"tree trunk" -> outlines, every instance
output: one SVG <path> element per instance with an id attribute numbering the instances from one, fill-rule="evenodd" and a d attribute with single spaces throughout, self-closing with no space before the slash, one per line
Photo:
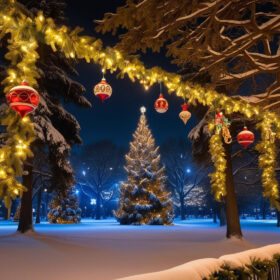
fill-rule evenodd
<path id="1" fill-rule="evenodd" d="M 32 166 L 33 162 L 33 158 L 28 158 L 26 163 L 24 166 L 24 171 L 29 173 L 25 175 L 23 175 L 23 184 L 27 189 L 27 191 L 23 192 L 23 195 L 21 200 L 20 219 L 19 218 L 18 232 L 24 233 L 30 230 L 32 231 L 34 230 L 33 226 L 32 207 L 32 186 L 33 188 L 32 179 L 32 174 L 33 168 Z"/>
<path id="2" fill-rule="evenodd" d="M 182 195 L 180 195 L 180 208 L 181 220 L 186 220 L 185 209 L 184 200 L 184 196 Z"/>
<path id="3" fill-rule="evenodd" d="M 278 209 L 277 212 L 277 227 L 280 227 L 280 212 Z"/>
<path id="4" fill-rule="evenodd" d="M 235 190 L 233 178 L 232 166 L 231 155 L 231 145 L 229 144 L 224 144 L 226 156 L 227 165 L 226 172 L 226 188 L 227 194 L 225 198 L 226 206 L 227 229 L 226 237 L 229 238 L 233 237 L 242 238 L 242 234 L 239 217 L 237 200 Z"/>
<path id="5" fill-rule="evenodd" d="M 265 220 L 266 218 L 266 212 L 264 207 L 262 210 L 262 219 Z"/>
<path id="6" fill-rule="evenodd" d="M 11 211 L 11 207 L 7 208 L 5 206 L 5 220 L 9 220 L 10 219 Z"/>
<path id="7" fill-rule="evenodd" d="M 219 216 L 220 222 L 220 227 L 222 227 L 226 225 L 226 214 L 225 205 L 224 203 L 220 203 L 220 212 Z"/>
<path id="8" fill-rule="evenodd" d="M 267 204 L 267 203 L 265 199 L 262 199 L 260 205 L 261 212 L 262 216 L 262 219 L 264 220 L 266 219 L 267 207 L 268 209 Z"/>
<path id="9" fill-rule="evenodd" d="M 217 208 L 218 207 L 214 206 L 213 211 L 213 223 L 215 223 L 216 225 L 217 221 Z"/>
<path id="10" fill-rule="evenodd" d="M 42 187 L 41 187 L 38 192 L 37 200 L 36 219 L 35 223 L 38 224 L 40 223 L 41 207 L 42 190 Z"/>
<path id="11" fill-rule="evenodd" d="M 95 217 L 96 215 L 96 220 L 100 220 L 101 216 L 101 199 L 100 194 L 97 194 L 96 203 L 96 213 Z"/>
<path id="12" fill-rule="evenodd" d="M 45 215 L 47 221 L 48 219 L 48 210 L 49 198 L 49 194 L 50 193 L 46 192 L 46 196 L 45 211 Z"/>

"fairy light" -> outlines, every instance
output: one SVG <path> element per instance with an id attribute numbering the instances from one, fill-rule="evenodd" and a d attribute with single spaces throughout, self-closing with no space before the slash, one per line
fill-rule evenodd
<path id="1" fill-rule="evenodd" d="M 6 172 L 4 170 L 0 170 L 0 178 L 5 178 L 6 176 Z"/>

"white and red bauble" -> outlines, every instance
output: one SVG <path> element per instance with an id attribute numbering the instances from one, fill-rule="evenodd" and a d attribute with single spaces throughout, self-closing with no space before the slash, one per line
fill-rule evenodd
<path id="1" fill-rule="evenodd" d="M 182 106 L 181 104 L 182 110 L 179 114 L 180 119 L 184 122 L 185 125 L 190 118 L 191 116 L 191 114 L 188 110 L 189 104 L 183 104 Z"/>
<path id="2" fill-rule="evenodd" d="M 94 88 L 94 92 L 95 96 L 96 96 L 101 99 L 102 102 L 107 99 L 112 95 L 112 87 L 107 83 L 105 78 L 102 78 L 101 82 L 98 83 Z"/>
<path id="3" fill-rule="evenodd" d="M 245 126 L 243 130 L 244 131 L 242 131 L 237 135 L 237 139 L 238 143 L 242 145 L 245 148 L 249 145 L 253 143 L 254 141 L 254 133 L 248 130 L 246 126 Z"/>
<path id="4" fill-rule="evenodd" d="M 12 88 L 6 95 L 7 102 L 12 109 L 19 113 L 20 117 L 23 118 L 28 114 L 34 111 L 38 106 L 40 101 L 40 97 L 38 93 L 35 89 L 30 86 L 26 80 L 24 80 L 20 85 Z"/>
<path id="5" fill-rule="evenodd" d="M 160 94 L 158 99 L 155 102 L 154 106 L 155 110 L 159 113 L 165 113 L 168 109 L 168 103 L 166 99 L 165 98 L 164 99 L 162 94 Z"/>

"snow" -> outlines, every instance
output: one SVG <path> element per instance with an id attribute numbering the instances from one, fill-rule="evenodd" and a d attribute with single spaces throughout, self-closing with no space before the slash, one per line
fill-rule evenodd
<path id="1" fill-rule="evenodd" d="M 258 259 L 262 260 L 267 259 L 272 259 L 275 254 L 279 254 L 280 250 L 280 244 L 271 245 L 256 249 L 249 250 L 239 253 L 223 256 L 219 258 L 207 258 L 189 262 L 180 266 L 175 267 L 170 269 L 158 272 L 139 275 L 123 278 L 120 280 L 151 280 L 149 279 L 158 280 L 185 280 L 188 275 L 188 279 L 195 280 L 200 280 L 210 275 L 221 268 L 221 266 L 226 265 L 230 266 L 232 268 L 238 268 L 244 266 L 251 263 L 253 259 Z"/>
<path id="2" fill-rule="evenodd" d="M 220 257 L 220 260 L 224 261 L 225 263 L 233 268 L 235 268 L 239 267 L 243 265 L 243 267 L 245 263 L 250 264 L 252 259 L 258 259 L 262 260 L 266 259 L 270 259 L 276 254 L 280 254 L 280 244 L 273 244 L 275 245 L 270 245 L 257 249 L 253 249 L 238 253 L 234 254 L 231 254 Z"/>
<path id="3" fill-rule="evenodd" d="M 0 263 L 1 275 L 5 275 L 5 280 L 12 280 L 16 279 L 29 280 L 38 279 L 43 280 L 50 279 L 54 280 L 63 279 L 71 280 L 81 279 L 85 280 L 89 279 L 104 280 L 115 279 L 140 274 L 166 270 L 172 268 L 179 274 L 176 280 L 185 279 L 185 263 L 202 258 L 207 258 L 201 270 L 206 272 L 212 269 L 214 258 L 266 245 L 280 242 L 280 229 L 276 227 L 276 221 L 269 221 L 242 220 L 242 227 L 246 240 L 225 240 L 225 228 L 221 228 L 208 220 L 188 220 L 183 222 L 176 220 L 174 226 L 121 226 L 112 219 L 99 221 L 83 220 L 81 224 L 75 225 L 52 225 L 45 223 L 35 226 L 36 232 L 23 235 L 15 233 L 17 225 L 11 222 L 0 222 Z M 196 262 L 186 265 L 194 268 Z"/>
<path id="4" fill-rule="evenodd" d="M 211 258 L 207 258 L 199 260 L 190 262 L 183 265 L 179 266 L 166 270 L 158 272 L 132 276 L 130 277 L 121 278 L 121 280 L 177 280 L 184 280 L 188 279 L 193 280 L 200 280 L 208 276 L 216 270 L 218 270 L 223 263 L 223 261 L 217 259 Z"/>

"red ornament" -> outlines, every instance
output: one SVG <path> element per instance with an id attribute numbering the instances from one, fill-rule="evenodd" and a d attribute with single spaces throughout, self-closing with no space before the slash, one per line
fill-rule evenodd
<path id="1" fill-rule="evenodd" d="M 7 102 L 12 109 L 19 113 L 20 117 L 23 118 L 28 114 L 35 110 L 38 106 L 40 101 L 40 97 L 37 91 L 33 88 L 29 86 L 28 82 L 24 80 L 21 84 L 21 85 L 14 87 L 8 92 L 6 96 Z"/>
<path id="2" fill-rule="evenodd" d="M 245 126 L 243 130 L 244 131 L 242 131 L 237 135 L 237 139 L 238 143 L 242 145 L 245 148 L 250 144 L 254 142 L 254 133 L 248 130 L 246 126 Z"/>
<path id="3" fill-rule="evenodd" d="M 155 102 L 154 106 L 155 110 L 159 113 L 165 113 L 168 109 L 168 103 L 166 99 L 165 98 L 164 99 L 162 94 L 160 94 L 158 99 Z"/>
<path id="4" fill-rule="evenodd" d="M 179 115 L 180 119 L 184 122 L 185 125 L 190 118 L 191 116 L 191 114 L 188 110 L 189 104 L 183 104 L 182 106 L 181 104 L 182 110 Z"/>
<path id="5" fill-rule="evenodd" d="M 101 82 L 98 83 L 94 88 L 94 92 L 95 96 L 96 96 L 101 99 L 102 102 L 107 99 L 112 95 L 112 90 L 111 86 L 107 83 L 105 78 L 102 78 Z"/>
<path id="6" fill-rule="evenodd" d="M 216 125 L 221 124 L 223 124 L 223 117 L 224 119 L 223 113 L 219 110 L 218 109 L 216 116 L 216 122 L 215 120 Z"/>

